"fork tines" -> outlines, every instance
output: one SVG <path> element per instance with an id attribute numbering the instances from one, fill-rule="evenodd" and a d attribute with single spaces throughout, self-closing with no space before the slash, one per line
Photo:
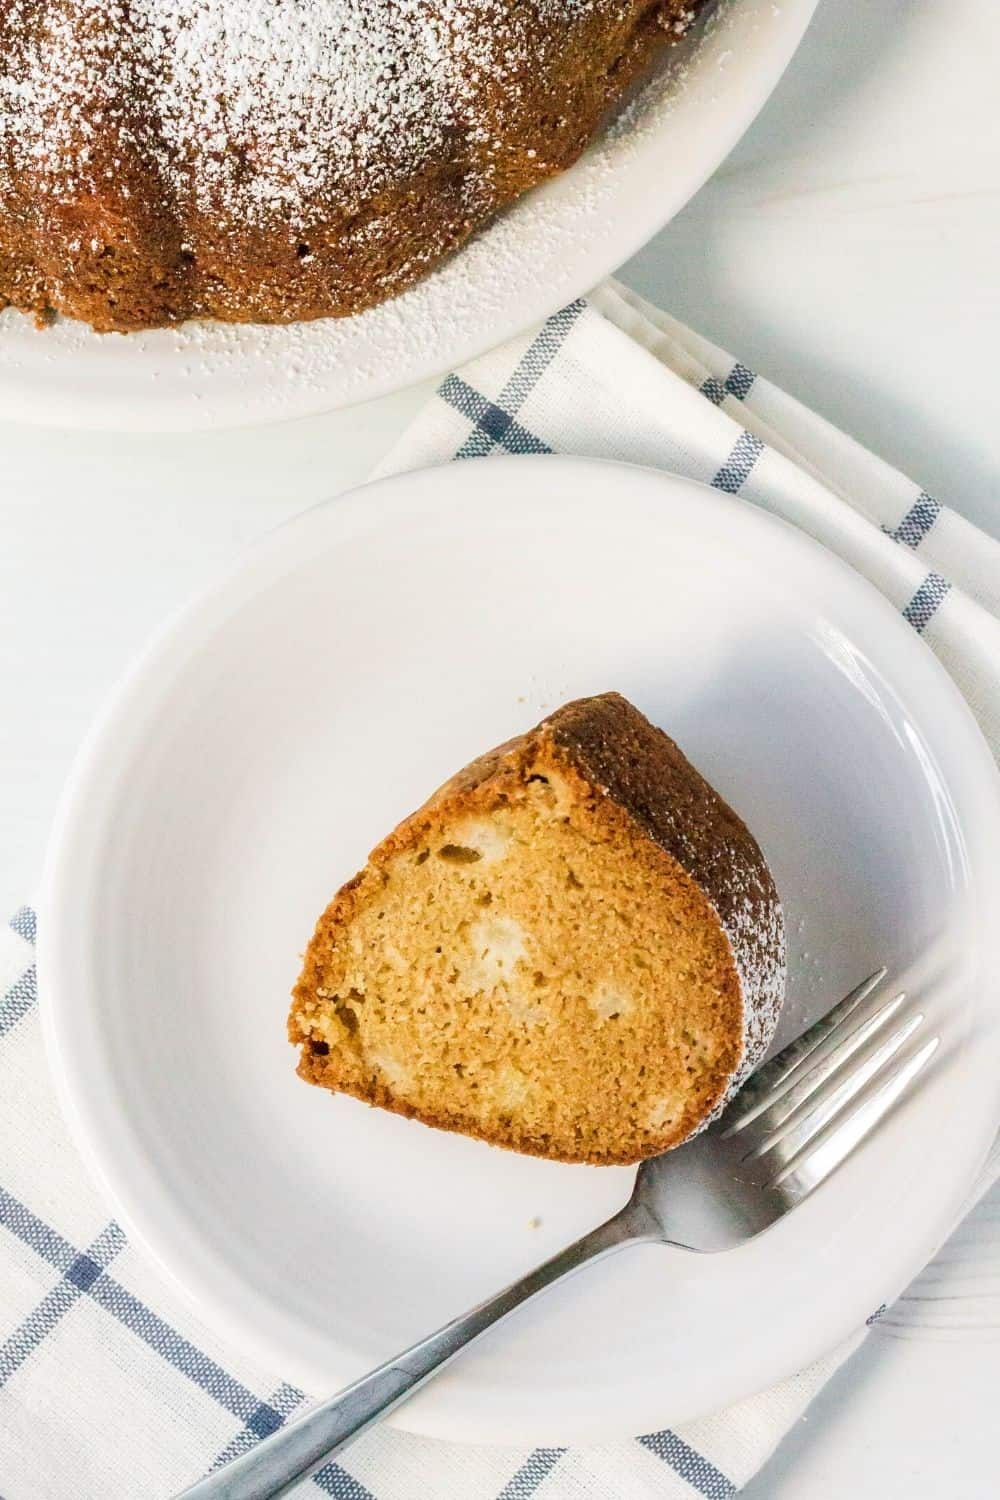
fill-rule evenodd
<path id="1" fill-rule="evenodd" d="M 887 975 L 883 966 L 852 991 L 819 1022 L 758 1072 L 719 1121 L 724 1139 L 743 1138 L 745 1163 L 771 1168 L 761 1185 L 795 1197 L 803 1196 L 833 1171 L 884 1117 L 928 1062 L 941 1040 L 935 1036 L 913 1051 L 906 1047 L 926 1019 L 922 1013 L 900 1018 L 906 995 L 898 993 L 859 1020 L 854 1014 Z M 890 1020 L 901 1022 L 885 1034 Z"/>

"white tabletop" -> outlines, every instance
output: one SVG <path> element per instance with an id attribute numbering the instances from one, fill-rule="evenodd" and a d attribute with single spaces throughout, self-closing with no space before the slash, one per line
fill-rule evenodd
<path id="1" fill-rule="evenodd" d="M 629 284 L 784 385 L 979 524 L 1000 535 L 1000 446 L 996 443 L 1000 157 L 995 68 L 1000 51 L 1000 9 L 990 0 L 822 0 L 817 19 L 790 71 L 758 122 L 710 184 L 621 274 Z M 0 903 L 11 909 L 34 892 L 53 806 L 73 753 L 102 696 L 150 630 L 254 536 L 311 503 L 360 481 L 430 392 L 423 386 L 360 409 L 275 428 L 177 438 L 73 434 L 0 425 L 5 463 L 0 491 L 0 827 Z M 948 1493 L 975 1500 L 996 1494 L 992 1408 L 1000 1362 L 998 1208 L 987 1205 L 963 1234 L 954 1275 L 922 1282 L 890 1328 L 876 1330 L 746 1492 L 749 1500 L 814 1500 L 850 1494 L 860 1500 L 937 1500 Z"/>

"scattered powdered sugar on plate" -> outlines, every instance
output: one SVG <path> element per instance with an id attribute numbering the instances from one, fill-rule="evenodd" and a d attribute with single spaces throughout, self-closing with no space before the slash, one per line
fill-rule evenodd
<path id="1" fill-rule="evenodd" d="M 767 0 L 735 0 L 721 7 L 625 107 L 575 167 L 527 195 L 426 278 L 399 296 L 356 317 L 280 326 L 195 323 L 141 333 L 100 335 L 65 318 L 40 333 L 30 319 L 10 309 L 0 315 L 0 402 L 6 414 L 24 420 L 82 426 L 173 429 L 286 419 L 373 397 L 447 369 L 513 334 L 598 281 L 682 205 L 747 123 L 797 44 L 816 0 L 796 0 L 774 21 Z M 198 42 L 175 55 L 188 80 L 158 78 L 158 107 L 171 117 L 172 170 L 178 170 L 201 117 L 190 112 L 207 75 L 197 53 L 211 54 L 215 32 L 203 22 Z M 354 0 L 316 0 L 313 9 L 294 6 L 299 43 L 317 43 L 335 8 L 343 25 L 361 12 L 405 11 L 426 62 L 437 43 L 415 14 L 428 8 L 418 0 L 380 0 L 377 7 Z M 279 128 L 281 83 L 275 79 L 254 116 L 254 81 L 266 40 L 252 29 L 238 50 L 245 64 L 232 89 L 239 117 L 247 131 Z M 276 197 L 290 213 L 309 178 L 309 144 L 300 142 L 290 180 L 251 174 L 243 185 L 249 214 Z M 201 0 L 131 0 L 131 7 L 169 31 L 205 9 Z M 336 109 L 356 112 L 389 54 L 370 47 L 363 53 L 367 75 L 339 88 Z M 445 128 L 451 106 L 422 92 L 416 73 L 403 71 L 410 99 L 427 98 L 427 131 Z M 736 58 L 725 71 L 736 102 L 733 115 L 713 103 L 717 54 L 728 46 Z M 276 9 L 262 0 L 217 0 L 211 10 L 231 23 Z M 752 24 L 768 36 L 762 60 L 743 81 L 736 66 Z M 0 157 L 6 129 L 27 140 L 26 116 L 9 96 L 0 99 Z M 70 0 L 71 5 L 102 12 L 109 25 L 125 8 L 114 0 Z M 536 4 L 585 5 L 591 0 L 536 0 Z M 435 10 L 446 17 L 454 3 L 444 0 Z"/>

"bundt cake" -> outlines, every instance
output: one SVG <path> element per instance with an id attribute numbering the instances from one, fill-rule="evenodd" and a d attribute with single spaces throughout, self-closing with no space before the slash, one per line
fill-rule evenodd
<path id="1" fill-rule="evenodd" d="M 744 824 L 661 731 L 621 696 L 610 693 L 569 703 L 534 729 L 471 763 L 377 846 L 363 870 L 337 893 L 316 927 L 293 998 L 288 1036 L 300 1050 L 299 1073 L 308 1082 L 515 1150 L 565 1161 L 601 1164 L 634 1162 L 679 1144 L 717 1112 L 764 1055 L 775 1026 L 784 988 L 784 926 L 776 890 L 762 853 Z"/>
<path id="2" fill-rule="evenodd" d="M 130 330 L 201 316 L 232 321 L 280 322 L 359 312 L 411 284 L 506 203 L 576 159 L 606 111 L 663 42 L 683 32 L 701 0 L 0 0 L 0 304 L 82 318 L 100 330 Z"/>

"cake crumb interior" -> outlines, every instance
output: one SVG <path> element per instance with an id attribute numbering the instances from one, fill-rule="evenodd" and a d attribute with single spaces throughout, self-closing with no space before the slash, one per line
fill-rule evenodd
<path id="1" fill-rule="evenodd" d="M 566 1160 L 621 1161 L 654 1154 L 682 1140 L 710 1113 L 740 1060 L 743 1015 L 728 942 L 703 891 L 650 840 L 630 839 L 571 797 L 548 765 L 468 815 L 423 827 L 413 844 L 363 872 L 354 918 L 319 947 L 319 982 L 292 1013 L 305 1077 L 439 1125 Z"/>

